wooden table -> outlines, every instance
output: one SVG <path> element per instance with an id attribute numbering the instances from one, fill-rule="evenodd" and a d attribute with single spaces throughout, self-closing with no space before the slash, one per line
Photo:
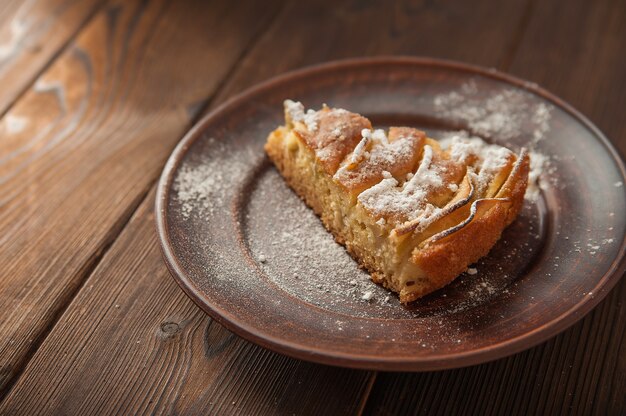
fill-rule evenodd
<path id="1" fill-rule="evenodd" d="M 398 54 L 448 58 L 499 69 L 540 84 L 576 106 L 605 132 L 622 154 L 626 154 L 626 4 L 619 0 L 577 1 L 498 0 L 417 2 L 349 1 L 272 1 L 7 0 L 0 2 L 0 271 L 0 414 L 341 414 L 625 414 L 626 389 L 626 282 L 625 278 L 593 312 L 561 335 L 523 353 L 475 367 L 431 373 L 379 373 L 322 366 L 277 355 L 238 338 L 205 316 L 180 290 L 163 265 L 154 229 L 153 207 L 155 183 L 170 151 L 197 119 L 230 96 L 258 82 L 288 70 L 320 62 L 347 57 Z"/>

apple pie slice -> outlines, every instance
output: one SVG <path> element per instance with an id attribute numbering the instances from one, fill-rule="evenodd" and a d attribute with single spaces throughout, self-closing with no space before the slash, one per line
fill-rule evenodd
<path id="1" fill-rule="evenodd" d="M 399 294 L 401 303 L 411 302 L 448 284 L 480 258 L 486 255 L 500 237 L 504 228 L 514 220 L 521 207 L 528 180 L 529 157 L 525 149 L 518 155 L 503 147 L 486 143 L 480 139 L 454 138 L 444 147 L 437 141 L 427 137 L 423 131 L 407 127 L 392 127 L 387 131 L 373 130 L 370 121 L 361 115 L 337 108 L 323 107 L 320 111 L 304 110 L 302 103 L 286 100 L 285 105 L 285 125 L 277 128 L 268 137 L 265 150 L 289 185 L 321 218 L 324 225 L 360 264 L 370 272 L 374 281 Z"/>

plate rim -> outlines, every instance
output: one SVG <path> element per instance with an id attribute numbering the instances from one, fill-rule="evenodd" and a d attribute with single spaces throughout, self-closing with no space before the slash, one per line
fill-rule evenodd
<path id="1" fill-rule="evenodd" d="M 356 66 L 395 65 L 401 64 L 457 70 L 501 81 L 535 94 L 553 103 L 571 115 L 592 132 L 595 137 L 613 159 L 621 173 L 622 179 L 626 180 L 626 167 L 619 153 L 605 135 L 586 117 L 567 102 L 536 84 L 494 69 L 450 60 L 426 57 L 398 56 L 380 56 L 344 59 L 326 62 L 289 71 L 271 78 L 244 90 L 216 107 L 203 117 L 187 132 L 174 149 L 165 164 L 157 186 L 154 209 L 156 230 L 163 259 L 171 275 L 184 292 L 207 314 L 230 331 L 249 341 L 268 349 L 291 357 L 328 365 L 371 370 L 398 371 L 430 371 L 465 367 L 499 359 L 533 347 L 559 334 L 580 320 L 602 301 L 621 278 L 626 270 L 626 236 L 622 239 L 620 250 L 605 274 L 598 279 L 593 296 L 585 296 L 578 302 L 557 317 L 517 337 L 467 351 L 422 357 L 416 356 L 404 357 L 400 356 L 386 357 L 381 355 L 346 353 L 317 348 L 270 335 L 259 330 L 238 319 L 227 311 L 205 301 L 202 293 L 183 271 L 176 258 L 168 230 L 167 215 L 167 204 L 174 175 L 189 147 L 194 143 L 216 116 L 255 95 L 286 81 L 319 73 L 341 69 L 349 69 Z"/>

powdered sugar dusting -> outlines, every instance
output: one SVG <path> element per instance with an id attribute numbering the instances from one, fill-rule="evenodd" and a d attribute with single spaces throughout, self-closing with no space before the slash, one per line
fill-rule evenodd
<path id="1" fill-rule="evenodd" d="M 315 132 L 318 127 L 318 115 L 316 111 L 310 109 L 305 112 L 304 106 L 301 102 L 297 102 L 290 100 L 285 100 L 284 103 L 285 112 L 290 120 L 293 122 L 302 122 L 306 125 L 307 129 L 311 132 Z"/>
<path id="2" fill-rule="evenodd" d="M 444 117 L 458 120 L 464 122 L 473 133 L 486 137 L 493 137 L 502 142 L 507 142 L 513 139 L 523 139 L 526 147 L 530 149 L 530 166 L 529 182 L 525 196 L 527 200 L 534 202 L 539 196 L 540 190 L 545 188 L 548 182 L 556 187 L 554 176 L 547 177 L 544 173 L 553 173 L 554 169 L 549 157 L 535 150 L 535 146 L 542 140 L 550 130 L 553 107 L 545 102 L 536 102 L 531 94 L 525 91 L 514 89 L 506 89 L 485 93 L 480 91 L 475 81 L 471 80 L 462 85 L 459 90 L 437 95 L 432 102 L 436 111 Z M 465 131 L 453 133 L 471 138 L 471 144 L 478 143 Z"/>
<path id="3" fill-rule="evenodd" d="M 432 204 L 429 200 L 430 196 L 444 187 L 444 181 L 442 177 L 447 168 L 441 164 L 433 163 L 434 151 L 430 145 L 425 145 L 422 159 L 415 174 L 409 175 L 404 183 L 400 183 L 390 175 L 377 184 L 364 191 L 358 196 L 358 200 L 363 207 L 375 216 L 383 216 L 390 215 L 402 221 L 410 221 L 419 220 L 426 225 L 430 219 L 435 218 L 442 212 L 441 208 Z M 443 144 L 450 155 L 450 160 L 458 165 L 468 166 L 475 183 L 477 194 L 481 195 L 497 173 L 510 163 L 515 156 L 511 151 L 501 146 L 488 144 L 479 138 L 473 138 L 465 136 L 452 136 Z M 458 184 L 454 183 L 452 187 L 446 184 L 445 189 L 455 192 L 459 189 Z"/>
<path id="4" fill-rule="evenodd" d="M 469 137 L 466 132 L 464 134 L 448 136 L 444 144 L 450 154 L 451 159 L 459 163 L 478 166 L 479 173 L 477 179 L 478 191 L 479 195 L 497 173 L 503 169 L 515 155 L 507 148 L 501 146 L 488 144 L 483 140 L 477 137 Z"/>
<path id="5" fill-rule="evenodd" d="M 531 93 L 515 89 L 505 89 L 484 94 L 478 87 L 475 81 L 471 80 L 461 86 L 459 91 L 454 91 L 438 95 L 434 99 L 435 111 L 445 118 L 460 120 L 468 124 L 469 129 L 480 136 L 487 137 L 497 136 L 502 140 L 509 140 L 517 137 L 528 131 L 532 131 L 532 136 L 529 141 L 535 143 L 543 139 L 545 135 L 550 129 L 550 120 L 553 107 L 542 102 L 534 103 L 531 99 Z"/>
<path id="6" fill-rule="evenodd" d="M 372 139 L 370 130 L 364 128 L 361 134 L 362 138 L 354 149 L 350 157 L 350 163 L 354 164 L 362 160 L 365 156 L 366 149 L 368 144 Z"/>
<path id="7" fill-rule="evenodd" d="M 424 154 L 422 160 L 418 169 L 411 179 L 406 183 L 405 190 L 409 192 L 414 192 L 415 190 L 422 189 L 422 190 L 430 188 L 437 187 L 442 185 L 442 179 L 436 165 L 433 165 L 433 148 L 429 145 L 424 145 Z"/>
<path id="8" fill-rule="evenodd" d="M 209 138 L 207 142 L 215 156 L 209 160 L 198 163 L 182 163 L 178 170 L 173 183 L 174 195 L 181 205 L 181 211 L 184 218 L 189 218 L 192 213 L 212 215 L 215 209 L 223 205 L 226 193 L 230 190 L 234 181 L 241 180 L 247 169 L 246 157 L 255 159 L 259 159 L 263 155 L 255 155 L 251 149 L 247 149 L 244 155 L 233 156 L 228 150 L 224 143 L 213 138 Z"/>
<path id="9" fill-rule="evenodd" d="M 305 110 L 304 105 L 300 102 L 288 99 L 283 102 L 286 116 L 288 120 L 293 122 L 300 121 L 304 119 Z"/>
<path id="10" fill-rule="evenodd" d="M 219 205 L 221 199 L 220 184 L 224 184 L 224 176 L 221 170 L 215 170 L 211 165 L 200 165 L 196 167 L 191 167 L 187 165 L 183 165 L 180 169 L 174 183 L 174 189 L 176 192 L 176 196 L 181 203 L 181 209 L 184 217 L 188 218 L 196 206 L 211 213 L 214 205 L 210 202 L 217 200 Z"/>
<path id="11" fill-rule="evenodd" d="M 471 162 L 470 158 L 480 154 L 487 144 L 485 141 L 477 137 L 471 137 L 464 131 L 460 131 L 445 137 L 445 138 L 439 141 L 442 148 L 448 150 L 450 155 L 451 159 L 457 162 L 466 164 Z"/>
<path id="12" fill-rule="evenodd" d="M 482 189 L 486 187 L 496 174 L 504 168 L 511 159 L 515 157 L 511 151 L 503 147 L 491 145 L 485 148 L 479 155 L 482 160 L 480 167 L 478 178 L 479 193 L 482 193 Z"/>
<path id="13" fill-rule="evenodd" d="M 549 161 L 548 157 L 538 152 L 530 152 L 530 168 L 528 180 L 528 186 L 525 195 L 525 199 L 532 201 L 536 201 L 539 196 L 541 187 L 543 186 L 540 180 L 541 175 L 547 166 Z"/>
<path id="14" fill-rule="evenodd" d="M 442 180 L 436 167 L 431 165 L 433 154 L 432 146 L 426 145 L 424 149 L 424 155 L 417 171 L 411 179 L 400 186 L 397 180 L 389 175 L 377 184 L 359 194 L 358 199 L 362 206 L 375 215 L 386 214 L 400 216 L 407 220 L 412 220 L 422 215 L 429 205 L 425 198 L 427 189 L 442 185 Z"/>
<path id="15" fill-rule="evenodd" d="M 508 150 L 497 150 L 497 148 L 504 149 L 503 147 L 490 145 L 480 138 L 471 136 L 467 131 L 462 130 L 458 131 L 448 132 L 442 136 L 440 143 L 443 149 L 448 150 L 452 159 L 466 163 L 475 155 L 480 155 L 483 150 L 493 147 L 493 149 L 485 152 L 492 155 L 492 159 L 487 165 L 485 172 L 496 172 L 506 161 Z M 547 185 L 546 181 L 556 181 L 553 176 L 546 178 L 544 174 L 553 174 L 555 169 L 549 157 L 537 151 L 529 151 L 530 167 L 527 189 L 525 195 L 525 199 L 531 202 L 535 202 L 539 196 L 541 189 L 545 189 Z"/>
<path id="16" fill-rule="evenodd" d="M 419 143 L 419 139 L 411 136 L 401 136 L 390 142 L 384 130 L 380 129 L 375 130 L 363 129 L 361 133 L 362 138 L 350 155 L 347 161 L 337 171 L 334 176 L 334 180 L 347 186 L 358 186 L 371 178 L 380 179 L 381 171 L 397 169 L 411 165 L 415 152 L 416 143 Z M 387 171 L 389 178 L 392 175 Z"/>

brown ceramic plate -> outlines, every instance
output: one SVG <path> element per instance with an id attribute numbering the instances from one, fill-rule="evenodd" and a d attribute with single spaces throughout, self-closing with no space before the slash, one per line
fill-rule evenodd
<path id="1" fill-rule="evenodd" d="M 432 370 L 475 364 L 512 354 L 544 341 L 579 320 L 603 298 L 623 274 L 626 200 L 624 165 L 602 133 L 572 107 L 537 86 L 495 71 L 451 62 L 409 58 L 375 58 L 330 63 L 286 74 L 257 86 L 222 105 L 197 124 L 175 149 L 163 172 L 156 201 L 157 226 L 164 256 L 170 271 L 186 293 L 213 318 L 242 337 L 270 349 L 301 359 L 336 365 L 383 370 Z M 311 211 L 290 191 L 264 155 L 263 147 L 267 134 L 283 121 L 282 102 L 286 97 L 302 101 L 307 107 L 318 108 L 323 103 L 356 111 L 370 118 L 376 126 L 407 125 L 422 128 L 435 138 L 459 130 L 516 148 L 527 145 L 550 158 L 541 178 L 543 189 L 535 202 L 527 201 L 521 214 L 486 258 L 476 264 L 477 274 L 461 276 L 449 286 L 405 308 L 395 297 L 373 284 L 323 228 Z M 374 299 L 364 301 L 361 296 L 371 291 Z"/>

